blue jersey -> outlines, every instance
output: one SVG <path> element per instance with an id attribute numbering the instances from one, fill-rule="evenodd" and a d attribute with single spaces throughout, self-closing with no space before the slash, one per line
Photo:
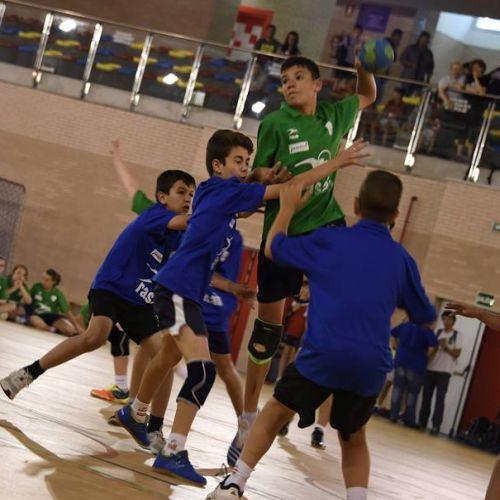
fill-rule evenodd
<path id="1" fill-rule="evenodd" d="M 237 305 L 237 298 L 231 293 L 222 291 L 209 285 L 205 294 L 202 307 L 203 317 L 205 321 L 207 328 L 210 332 L 227 332 L 229 325 L 229 320 Z M 238 277 L 243 247 L 243 242 L 240 232 L 235 230 L 230 249 L 220 256 L 219 262 L 214 271 L 230 281 L 236 282 Z"/>
<path id="2" fill-rule="evenodd" d="M 398 326 L 392 330 L 391 335 L 399 341 L 396 352 L 395 363 L 395 367 L 403 367 L 412 370 L 420 375 L 424 375 L 425 373 L 428 360 L 427 354 L 429 347 L 437 347 L 438 343 L 436 335 L 430 328 L 426 328 L 410 322 L 406 322 Z"/>
<path id="3" fill-rule="evenodd" d="M 196 191 L 193 202 L 193 213 L 179 248 L 155 277 L 155 281 L 172 292 L 180 296 L 194 301 L 201 305 L 215 268 L 221 255 L 225 252 L 230 251 L 236 229 L 236 216 L 239 212 L 254 211 L 262 204 L 266 187 L 261 184 L 250 184 L 242 183 L 235 177 L 225 180 L 216 176 L 200 184 Z"/>
<path id="4" fill-rule="evenodd" d="M 391 370 L 393 365 L 389 344 L 391 315 L 397 306 L 406 309 L 412 321 L 423 324 L 434 320 L 436 316 L 435 310 L 425 294 L 416 264 L 402 246 L 393 240 L 387 227 L 377 222 L 363 220 L 349 228 L 321 228 L 305 236 L 288 237 L 283 234 L 277 235 L 272 244 L 272 255 L 276 263 L 297 268 L 303 270 L 309 279 L 310 297 L 307 326 L 303 347 L 296 358 L 296 367 L 303 376 L 322 386 L 350 391 L 366 397 L 377 395 L 382 388 L 387 372 Z"/>
<path id="5" fill-rule="evenodd" d="M 100 267 L 91 286 L 92 289 L 102 289 L 107 290 L 132 303 L 139 305 L 149 304 L 153 302 L 153 292 L 152 279 L 162 265 L 168 258 L 170 253 L 179 247 L 181 236 L 181 231 L 170 230 L 166 227 L 170 221 L 177 213 L 170 211 L 160 204 L 155 203 L 129 224 L 119 236 Z"/>

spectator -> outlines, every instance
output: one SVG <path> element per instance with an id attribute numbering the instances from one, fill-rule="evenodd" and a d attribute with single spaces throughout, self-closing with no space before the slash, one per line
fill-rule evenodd
<path id="1" fill-rule="evenodd" d="M 439 433 L 444 411 L 445 399 L 448 388 L 451 375 L 453 373 L 457 360 L 461 353 L 461 340 L 460 335 L 453 327 L 456 320 L 456 315 L 452 312 L 447 310 L 442 313 L 441 317 L 444 328 L 437 330 L 436 334 L 438 342 L 438 349 L 434 357 L 430 358 L 425 376 L 422 404 L 419 417 L 419 426 L 425 429 L 430 415 L 431 407 L 431 403 L 434 391 L 436 388 L 436 397 L 432 421 L 433 425 L 431 432 L 432 436 Z"/>
<path id="2" fill-rule="evenodd" d="M 15 309 L 9 314 L 9 319 L 23 324 L 26 323 L 27 317 L 26 307 L 32 303 L 29 286 L 27 282 L 28 278 L 28 271 L 27 267 L 21 264 L 17 264 L 13 269 L 11 274 L 8 279 L 8 285 L 9 301 L 15 305 Z"/>
<path id="3" fill-rule="evenodd" d="M 455 103 L 463 102 L 463 95 L 457 92 L 465 89 L 465 76 L 462 72 L 462 64 L 458 61 L 451 62 L 451 64 L 449 73 L 441 78 L 438 83 L 438 94 L 443 103 L 445 109 L 449 110 L 453 110 L 457 107 Z"/>
<path id="4" fill-rule="evenodd" d="M 343 43 L 343 35 L 337 34 L 332 36 L 331 43 L 331 58 L 333 59 L 334 63 L 340 66 L 348 66 L 346 59 L 347 53 L 346 47 Z"/>
<path id="5" fill-rule="evenodd" d="M 417 145 L 417 150 L 421 152 L 425 152 L 428 154 L 432 153 L 435 145 L 437 135 L 442 126 L 441 121 L 438 115 L 437 110 L 433 110 L 428 118 L 424 121 L 424 125 Z"/>
<path id="6" fill-rule="evenodd" d="M 400 126 L 400 122 L 404 117 L 405 109 L 405 105 L 402 99 L 402 91 L 396 88 L 392 91 L 392 95 L 388 102 L 383 107 L 383 113 L 381 117 L 377 117 L 371 122 L 370 129 L 370 142 L 375 144 L 376 133 L 382 128 L 382 140 L 381 145 L 386 146 L 389 135 L 395 135 Z"/>
<path id="7" fill-rule="evenodd" d="M 281 48 L 281 44 L 275 37 L 276 31 L 276 27 L 270 23 L 264 30 L 264 36 L 257 40 L 254 46 L 254 50 L 256 50 L 272 54 L 276 54 Z M 263 56 L 258 56 L 257 59 L 258 62 L 263 68 L 270 59 L 270 58 Z"/>
<path id="8" fill-rule="evenodd" d="M 32 313 L 30 320 L 31 325 L 41 330 L 48 331 L 57 332 L 67 336 L 72 336 L 83 331 L 70 311 L 68 303 L 63 293 L 57 287 L 61 281 L 61 277 L 59 273 L 53 269 L 49 269 L 43 273 L 41 282 L 34 284 L 31 290 L 31 295 L 33 302 L 31 307 Z"/>
<path id="9" fill-rule="evenodd" d="M 401 74 L 401 78 L 409 79 L 418 81 L 429 82 L 434 70 L 434 60 L 432 51 L 428 47 L 430 40 L 430 35 L 427 31 L 422 31 L 417 39 L 416 43 L 408 46 L 403 52 L 400 59 L 400 62 L 403 66 L 403 70 Z M 409 86 L 408 90 L 413 90 L 413 86 Z"/>
<path id="10" fill-rule="evenodd" d="M 360 25 L 356 24 L 352 30 L 351 34 L 344 36 L 342 43 L 346 49 L 345 61 L 345 65 L 350 67 L 354 67 L 356 55 L 363 41 L 363 29 Z"/>
<path id="11" fill-rule="evenodd" d="M 391 333 L 396 342 L 395 375 L 392 395 L 390 419 L 394 422 L 398 420 L 403 394 L 407 391 L 406 409 L 402 418 L 405 425 L 411 427 L 416 427 L 415 419 L 416 403 L 425 376 L 428 357 L 436 351 L 438 344 L 436 336 L 433 331 L 428 325 L 420 326 L 410 322 L 405 322 L 393 329 Z"/>
<path id="12" fill-rule="evenodd" d="M 0 256 L 0 319 L 6 320 L 11 313 L 15 310 L 15 305 L 7 301 L 9 297 L 8 288 L 8 282 L 7 278 L 3 275 L 5 270 L 6 265 L 6 261 L 4 257 Z"/>
<path id="13" fill-rule="evenodd" d="M 469 72 L 465 78 L 465 90 L 471 94 L 484 95 L 486 91 L 488 84 L 488 78 L 484 76 L 486 69 L 486 63 L 481 59 L 475 59 L 469 63 Z"/>
<path id="14" fill-rule="evenodd" d="M 394 61 L 398 60 L 397 59 L 397 50 L 401 42 L 403 34 L 403 31 L 400 29 L 394 29 L 391 34 L 390 37 L 386 37 L 385 40 L 389 42 L 391 45 L 393 49 L 394 53 Z"/>
<path id="15" fill-rule="evenodd" d="M 285 41 L 281 47 L 280 51 L 282 55 L 289 56 L 295 56 L 300 55 L 300 51 L 298 46 L 299 42 L 299 34 L 295 31 L 291 31 L 286 35 Z"/>

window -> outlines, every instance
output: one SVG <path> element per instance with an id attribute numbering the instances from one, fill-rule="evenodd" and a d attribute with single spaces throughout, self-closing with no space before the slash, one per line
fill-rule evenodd
<path id="1" fill-rule="evenodd" d="M 500 32 L 500 19 L 494 19 L 486 17 L 481 17 L 476 19 L 476 28 L 480 29 L 485 30 Z"/>

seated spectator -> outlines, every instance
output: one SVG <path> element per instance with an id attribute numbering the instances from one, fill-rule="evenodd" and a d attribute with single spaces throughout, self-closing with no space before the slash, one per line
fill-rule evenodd
<path id="1" fill-rule="evenodd" d="M 278 53 L 281 48 L 281 44 L 275 37 L 276 31 L 276 27 L 270 23 L 264 30 L 264 36 L 257 40 L 254 46 L 254 50 L 256 50 L 272 54 Z M 257 56 L 257 61 L 263 68 L 271 59 L 264 56 Z"/>
<path id="2" fill-rule="evenodd" d="M 410 427 L 416 427 L 415 418 L 416 405 L 418 397 L 425 375 L 428 358 L 436 351 L 438 344 L 436 336 L 433 331 L 428 325 L 420 326 L 410 322 L 405 322 L 393 329 L 391 333 L 396 342 L 396 351 L 394 385 L 392 395 L 390 419 L 395 423 L 400 417 L 400 412 L 403 395 L 407 390 L 406 409 L 402 418 L 404 424 Z"/>
<path id="3" fill-rule="evenodd" d="M 9 297 L 8 290 L 8 282 L 7 278 L 3 275 L 5 270 L 6 265 L 6 261 L 4 257 L 0 256 L 0 319 L 6 320 L 11 313 L 15 310 L 15 305 L 7 301 Z"/>
<path id="4" fill-rule="evenodd" d="M 401 55 L 400 62 L 403 67 L 401 78 L 425 82 L 429 82 L 434 70 L 434 60 L 432 51 L 428 48 L 430 41 L 430 35 L 427 31 L 422 31 L 414 44 L 407 46 Z M 409 94 L 420 88 L 407 83 L 404 87 L 405 93 Z"/>
<path id="5" fill-rule="evenodd" d="M 21 264 L 17 264 L 13 269 L 11 274 L 8 279 L 8 285 L 9 301 L 15 305 L 14 310 L 9 315 L 9 320 L 24 324 L 27 320 L 27 313 L 26 308 L 31 305 L 32 301 L 30 293 L 30 288 L 27 281 L 28 279 L 28 271 L 27 267 Z"/>
<path id="6" fill-rule="evenodd" d="M 371 122 L 370 131 L 370 142 L 375 144 L 376 133 L 382 128 L 382 138 L 381 143 L 384 147 L 386 145 L 389 137 L 395 135 L 400 126 L 401 121 L 404 117 L 405 109 L 405 104 L 402 99 L 402 91 L 399 89 L 394 89 L 388 102 L 383 107 L 382 116 L 378 116 Z"/>
<path id="7" fill-rule="evenodd" d="M 424 125 L 418 142 L 417 149 L 418 151 L 427 153 L 428 154 L 432 153 L 435 145 L 437 135 L 442 126 L 441 121 L 436 111 L 433 111 L 428 118 L 424 121 Z"/>
<path id="8" fill-rule="evenodd" d="M 81 333 L 82 329 L 69 309 L 68 303 L 63 293 L 57 287 L 61 281 L 61 277 L 59 273 L 53 269 L 49 269 L 43 273 L 41 282 L 35 283 L 31 290 L 31 296 L 33 300 L 31 311 L 30 324 L 38 329 L 46 331 L 57 332 L 67 336 L 71 336 Z"/>
<path id="9" fill-rule="evenodd" d="M 441 78 L 438 83 L 438 94 L 443 103 L 445 109 L 454 111 L 457 106 L 456 103 L 460 103 L 464 100 L 462 94 L 456 91 L 464 90 L 465 86 L 465 76 L 462 72 L 462 64 L 458 61 L 451 62 L 451 64 L 449 73 Z M 464 106 L 459 106 L 460 110 Z"/>
<path id="10" fill-rule="evenodd" d="M 299 42 L 299 34 L 295 31 L 291 31 L 286 35 L 285 41 L 281 47 L 280 51 L 282 55 L 289 56 L 296 56 L 300 55 L 300 51 L 298 46 Z"/>

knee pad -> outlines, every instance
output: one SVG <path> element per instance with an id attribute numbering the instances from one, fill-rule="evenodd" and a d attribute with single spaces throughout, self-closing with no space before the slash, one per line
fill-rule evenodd
<path id="1" fill-rule="evenodd" d="M 254 324 L 254 328 L 248 346 L 248 353 L 251 360 L 258 365 L 268 363 L 272 358 L 278 349 L 281 341 L 283 326 L 264 322 L 257 318 Z"/>
<path id="2" fill-rule="evenodd" d="M 196 361 L 192 361 L 187 364 L 188 375 L 178 395 L 177 401 L 182 400 L 199 408 L 204 404 L 214 383 L 216 375 L 216 368 L 214 362 L 207 360 L 200 360 Z"/>
<path id="3" fill-rule="evenodd" d="M 129 339 L 124 331 L 119 329 L 116 325 L 114 325 L 108 337 L 108 341 L 110 342 L 111 346 L 111 353 L 113 357 L 126 356 L 130 355 L 129 346 Z"/>

